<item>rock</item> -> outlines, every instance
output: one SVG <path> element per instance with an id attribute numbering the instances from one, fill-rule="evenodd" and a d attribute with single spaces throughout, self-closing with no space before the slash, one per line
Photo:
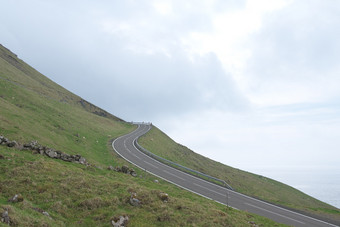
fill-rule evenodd
<path id="1" fill-rule="evenodd" d="M 10 218 L 8 214 L 8 212 L 6 209 L 1 215 L 1 222 L 5 223 L 9 225 L 11 224 L 11 222 Z"/>
<path id="2" fill-rule="evenodd" d="M 14 140 L 12 141 L 8 141 L 7 144 L 8 147 L 17 147 L 18 145 L 18 143 Z"/>
<path id="3" fill-rule="evenodd" d="M 80 157 L 79 159 L 79 163 L 85 165 L 87 164 L 86 159 L 84 157 Z"/>
<path id="4" fill-rule="evenodd" d="M 0 159 L 5 159 L 5 158 L 1 153 L 0 155 Z"/>
<path id="5" fill-rule="evenodd" d="M 1 135 L 0 144 L 7 144 L 7 142 L 10 141 L 6 138 L 2 136 Z"/>
<path id="6" fill-rule="evenodd" d="M 122 172 L 122 170 L 119 166 L 115 167 L 114 171 L 115 170 L 117 172 Z"/>
<path id="7" fill-rule="evenodd" d="M 114 170 L 114 167 L 112 166 L 110 166 L 106 169 L 110 170 Z"/>
<path id="8" fill-rule="evenodd" d="M 63 153 L 60 154 L 60 159 L 64 161 L 71 162 L 72 162 L 72 159 L 70 155 Z"/>
<path id="9" fill-rule="evenodd" d="M 136 198 L 131 197 L 130 200 L 130 204 L 133 206 L 140 206 L 141 203 L 140 200 L 139 200 Z"/>
<path id="10" fill-rule="evenodd" d="M 44 209 L 38 208 L 31 208 L 34 210 L 50 218 L 51 219 L 52 219 L 47 211 L 42 210 Z"/>
<path id="11" fill-rule="evenodd" d="M 129 169 L 129 167 L 125 165 L 123 165 L 122 168 L 122 172 L 124 173 L 128 173 Z"/>
<path id="12" fill-rule="evenodd" d="M 17 194 L 15 195 L 11 198 L 7 201 L 9 202 L 16 203 L 18 202 L 22 202 L 24 199 L 22 195 L 21 194 Z"/>
<path id="13" fill-rule="evenodd" d="M 159 198 L 164 202 L 168 202 L 169 201 L 169 197 L 167 193 L 162 192 L 160 193 L 159 194 Z"/>
<path id="14" fill-rule="evenodd" d="M 43 211 L 42 214 L 48 217 L 50 217 L 49 213 L 45 211 Z"/>
<path id="15" fill-rule="evenodd" d="M 137 176 L 136 172 L 130 172 L 130 173 L 133 177 L 137 177 Z"/>
<path id="16" fill-rule="evenodd" d="M 160 182 L 156 179 L 155 178 L 154 183 L 158 183 Z"/>
<path id="17" fill-rule="evenodd" d="M 259 226 L 253 221 L 248 221 L 249 225 L 250 224 L 252 225 L 250 226 L 257 227 Z"/>
<path id="18" fill-rule="evenodd" d="M 58 155 L 57 154 L 54 149 L 48 148 L 45 152 L 46 155 L 51 158 L 57 158 Z"/>
<path id="19" fill-rule="evenodd" d="M 122 215 L 124 216 L 121 216 L 118 218 L 115 217 L 111 222 L 111 224 L 115 227 L 126 227 L 128 223 L 129 219 L 130 218 L 126 215 Z"/>

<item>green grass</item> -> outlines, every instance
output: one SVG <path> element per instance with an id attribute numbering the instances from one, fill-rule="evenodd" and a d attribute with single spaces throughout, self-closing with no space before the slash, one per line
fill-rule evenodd
<path id="1" fill-rule="evenodd" d="M 186 147 L 179 144 L 174 141 L 156 127 L 153 127 L 148 133 L 139 139 L 139 144 L 151 152 L 161 157 L 217 178 L 224 180 L 233 187 L 236 191 L 276 204 L 313 215 L 329 218 L 340 222 L 340 210 L 334 207 L 309 196 L 294 188 L 274 180 L 258 175 L 254 174 L 230 167 L 195 153 Z"/>
<path id="2" fill-rule="evenodd" d="M 122 165 L 127 163 L 115 154 L 109 144 L 110 140 L 135 129 L 135 127 L 85 101 L 56 84 L 20 60 L 12 53 L 0 45 L 0 133 L 12 140 L 16 140 L 22 143 L 37 139 L 40 144 L 57 149 L 69 154 L 79 154 L 85 157 L 89 163 L 95 164 L 88 167 L 78 164 L 65 162 L 39 155 L 35 155 L 30 152 L 0 146 L 0 152 L 5 158 L 0 160 L 0 213 L 7 209 L 14 225 L 19 226 L 110 226 L 110 219 L 127 213 L 130 217 L 129 226 L 250 226 L 249 221 L 253 221 L 262 226 L 283 226 L 265 218 L 245 212 L 230 209 L 217 203 L 184 190 L 160 179 L 158 184 L 154 182 L 155 177 L 147 174 L 137 168 L 137 174 L 142 177 L 134 177 L 105 169 L 109 165 Z M 142 207 L 133 207 L 127 202 L 131 192 L 137 192 L 137 198 L 142 201 Z M 23 195 L 24 201 L 19 203 L 9 203 L 8 199 L 19 193 Z M 169 203 L 163 203 L 158 197 L 159 192 L 169 193 L 170 199 Z M 48 212 L 52 219 L 32 209 L 39 208 Z M 1 222 L 0 226 L 6 226 Z"/>

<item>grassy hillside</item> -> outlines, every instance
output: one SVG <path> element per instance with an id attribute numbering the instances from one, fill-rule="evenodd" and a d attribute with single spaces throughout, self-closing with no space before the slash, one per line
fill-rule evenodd
<path id="1" fill-rule="evenodd" d="M 224 180 L 233 187 L 236 191 L 273 203 L 316 216 L 320 216 L 335 220 L 340 224 L 340 210 L 332 206 L 315 199 L 289 186 L 274 180 L 258 175 L 254 174 L 230 167 L 195 153 L 186 147 L 179 144 L 174 141 L 154 126 L 150 131 L 139 139 L 139 144 L 157 155 L 185 166 L 201 172 Z"/>
<path id="2" fill-rule="evenodd" d="M 135 126 L 129 124 L 80 98 L 59 86 L 26 64 L 5 48 L 0 45 L 0 134 L 22 143 L 37 139 L 40 144 L 71 154 L 81 154 L 91 165 L 87 166 L 49 158 L 45 156 L 0 145 L 0 215 L 7 209 L 13 226 L 111 226 L 110 221 L 114 218 L 125 214 L 129 216 L 129 226 L 253 226 L 249 222 L 254 222 L 261 226 L 283 226 L 261 217 L 244 212 L 228 209 L 224 206 L 186 191 L 161 180 L 157 183 L 154 182 L 155 177 L 136 169 L 138 177 L 107 170 L 108 165 L 120 165 L 127 164 L 124 160 L 115 155 L 110 146 L 109 140 L 134 130 Z M 132 193 L 136 193 L 141 203 L 140 207 L 130 206 L 129 199 Z M 24 200 L 18 203 L 12 203 L 7 200 L 16 194 L 21 194 Z M 159 192 L 169 193 L 169 203 L 162 202 L 158 196 Z M 50 216 L 43 215 L 41 211 L 46 211 Z M 0 222 L 0 226 L 6 226 Z"/>

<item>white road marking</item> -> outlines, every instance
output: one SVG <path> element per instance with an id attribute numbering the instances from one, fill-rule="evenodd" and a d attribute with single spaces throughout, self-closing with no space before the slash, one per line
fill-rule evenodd
<path id="1" fill-rule="evenodd" d="M 284 215 L 279 214 L 265 209 L 254 205 L 249 203 L 245 203 L 246 205 L 251 206 L 258 209 L 262 210 L 275 215 L 283 217 L 287 219 L 289 219 L 296 222 L 303 224 L 307 224 L 305 223 L 292 218 L 288 217 Z"/>
<path id="2" fill-rule="evenodd" d="M 133 156 L 140 160 L 141 160 L 141 158 L 132 153 Z"/>
<path id="3" fill-rule="evenodd" d="M 168 171 L 164 170 L 162 171 L 165 172 L 168 174 L 180 179 L 185 181 L 186 180 Z"/>
<path id="4" fill-rule="evenodd" d="M 158 167 L 146 161 L 143 161 L 146 163 L 151 166 L 156 167 L 154 168 L 160 169 Z"/>
<path id="5" fill-rule="evenodd" d="M 195 183 L 192 183 L 197 186 L 205 189 L 212 192 L 220 195 L 225 197 L 227 195 L 225 194 L 220 193 L 208 188 Z"/>

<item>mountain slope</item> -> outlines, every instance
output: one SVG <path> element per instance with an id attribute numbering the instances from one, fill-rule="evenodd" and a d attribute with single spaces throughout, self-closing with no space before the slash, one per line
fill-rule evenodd
<path id="1" fill-rule="evenodd" d="M 181 189 L 162 180 L 158 183 L 154 183 L 155 177 L 136 169 L 137 174 L 141 177 L 134 177 L 130 175 L 108 170 L 107 165 L 120 166 L 127 163 L 112 152 L 109 140 L 132 131 L 135 127 L 76 96 L 47 78 L 22 61 L 14 54 L 0 45 L 0 134 L 10 139 L 23 143 L 36 140 L 41 144 L 69 154 L 80 154 L 89 162 L 89 166 L 68 162 L 39 155 L 35 152 L 21 150 L 0 145 L 0 215 L 7 211 L 13 226 L 111 226 L 111 220 L 122 215 L 129 215 L 129 226 L 251 226 L 250 221 L 262 226 L 284 226 L 262 217 L 231 209 Z M 130 206 L 129 199 L 134 192 L 142 204 L 138 207 Z M 14 203 L 7 201 L 16 194 L 22 194 L 23 202 Z M 169 202 L 165 203 L 159 197 L 160 192 L 165 192 L 169 194 Z M 48 212 L 49 216 L 43 214 L 42 210 Z M 0 226 L 6 226 L 0 219 Z"/>

